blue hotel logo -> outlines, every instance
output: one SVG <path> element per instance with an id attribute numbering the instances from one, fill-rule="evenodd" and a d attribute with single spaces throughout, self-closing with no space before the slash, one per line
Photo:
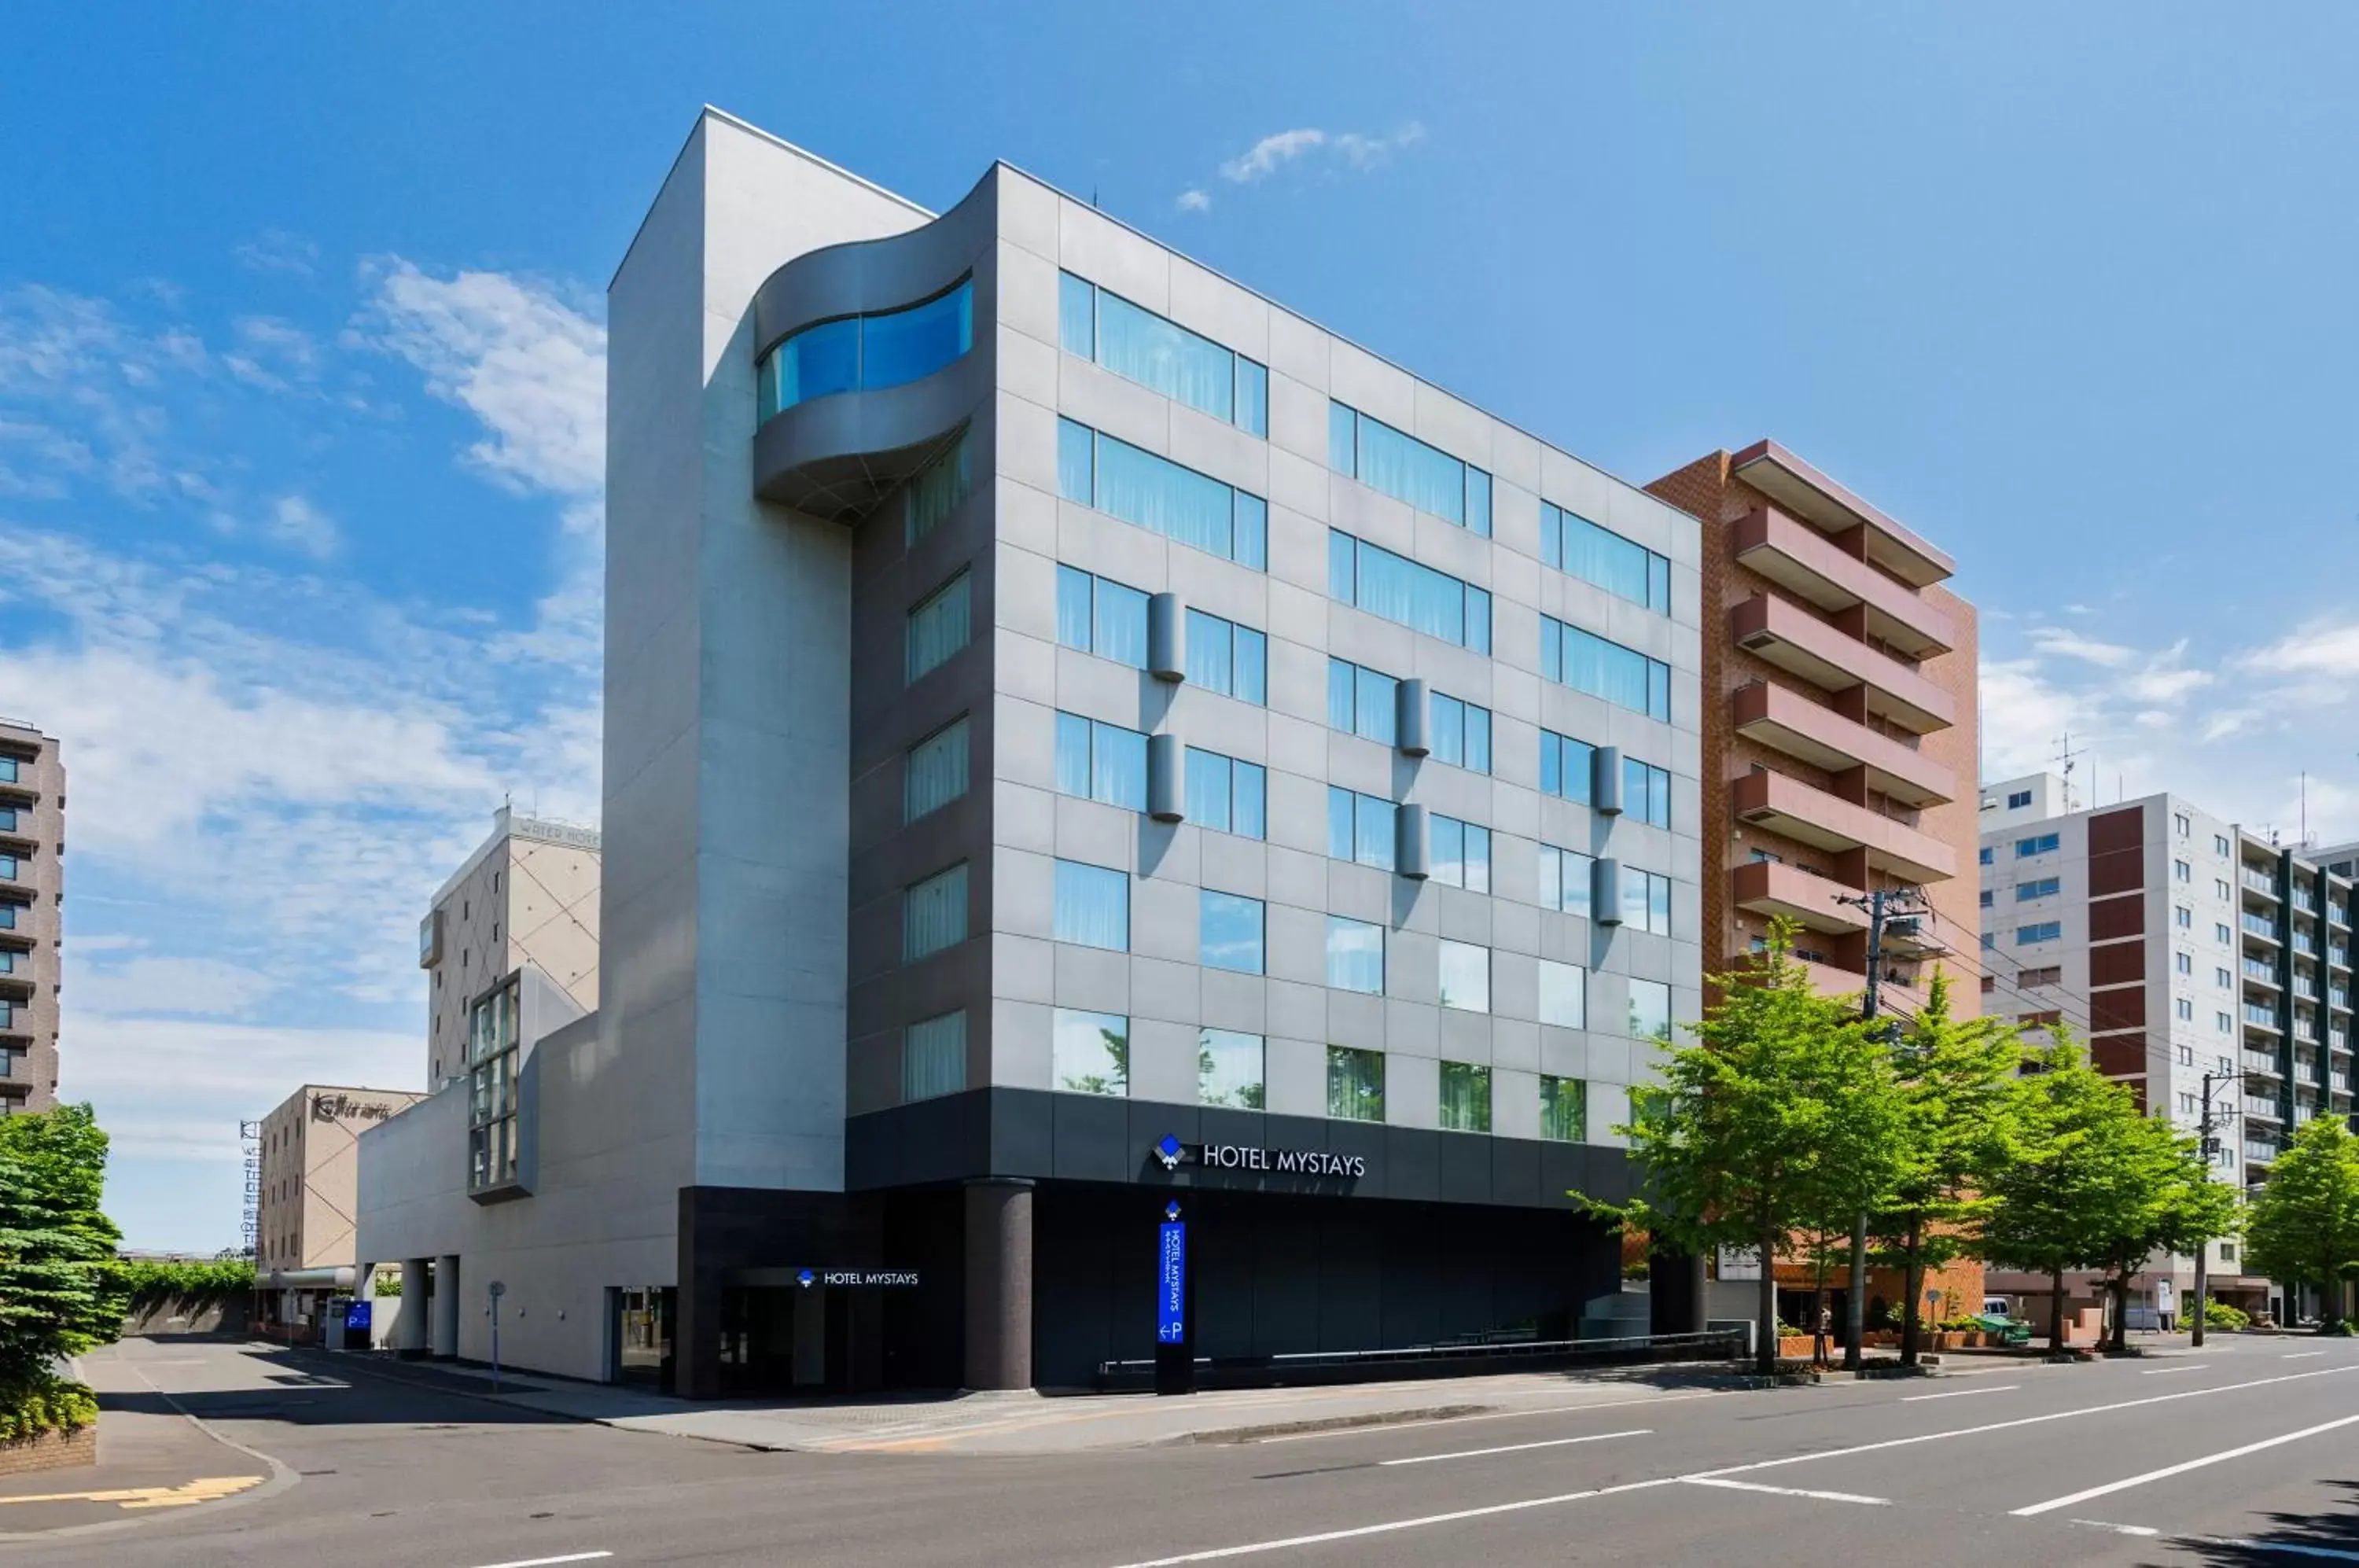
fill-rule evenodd
<path id="1" fill-rule="evenodd" d="M 1315 1149 L 1274 1149 L 1231 1144 L 1206 1144 L 1193 1147 L 1195 1162 L 1208 1169 L 1246 1171 L 1357 1180 L 1368 1175 L 1364 1156 L 1335 1154 Z M 1168 1133 L 1149 1150 L 1169 1172 L 1189 1159 L 1190 1147 Z"/>
<path id="2" fill-rule="evenodd" d="M 1167 1134 L 1154 1147 L 1154 1152 L 1167 1171 L 1175 1170 L 1184 1157 L 1184 1147 L 1174 1136 Z"/>

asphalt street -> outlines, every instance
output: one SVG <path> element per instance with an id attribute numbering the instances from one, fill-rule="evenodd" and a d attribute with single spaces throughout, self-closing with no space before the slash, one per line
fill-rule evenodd
<path id="1" fill-rule="evenodd" d="M 2359 1345 L 2347 1341 L 2221 1336 L 2201 1353 L 2072 1367 L 1983 1361 L 1942 1377 L 1749 1391 L 1633 1384 L 1578 1410 L 1524 1411 L 1238 1443 L 1028 1456 L 781 1454 L 532 1417 L 481 1399 L 355 1377 L 277 1383 L 269 1364 L 233 1346 L 127 1348 L 163 1410 L 183 1410 L 276 1477 L 245 1495 L 139 1517 L 84 1518 L 66 1532 L 0 1540 L 0 1560 L 60 1568 L 197 1568 L 357 1559 L 375 1568 L 484 1568 L 495 1564 L 1033 1564 L 1125 1568 L 1229 1562 L 1299 1564 L 1668 1563 L 1989 1564 L 2359 1563 Z"/>

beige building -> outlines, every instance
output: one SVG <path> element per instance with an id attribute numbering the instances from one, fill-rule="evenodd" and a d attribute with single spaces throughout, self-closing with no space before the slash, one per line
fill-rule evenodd
<path id="1" fill-rule="evenodd" d="M 355 1263 L 354 1217 L 357 1211 L 357 1140 L 362 1131 L 392 1116 L 424 1096 L 410 1092 L 306 1083 L 267 1115 L 261 1124 L 260 1189 L 257 1208 L 256 1268 L 263 1272 L 350 1267 Z"/>
<path id="2" fill-rule="evenodd" d="M 58 741 L 21 720 L 0 719 L 0 1115 L 46 1109 L 57 1101 L 65 782 Z"/>
<path id="3" fill-rule="evenodd" d="M 527 816 L 501 808 L 490 836 L 442 886 L 420 927 L 419 966 L 429 973 L 429 1088 L 466 1072 L 466 1029 L 470 1007 L 484 992 L 521 968 L 538 969 L 585 1012 L 598 1006 L 600 833 L 592 828 Z"/>

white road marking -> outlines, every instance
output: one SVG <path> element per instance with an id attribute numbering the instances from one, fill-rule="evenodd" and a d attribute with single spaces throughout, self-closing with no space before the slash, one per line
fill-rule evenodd
<path id="1" fill-rule="evenodd" d="M 2203 1369 L 2207 1369 L 2210 1364 L 2195 1364 L 2187 1366 L 2144 1369 L 2141 1374 L 2146 1376 L 2165 1375 Z"/>
<path id="2" fill-rule="evenodd" d="M 2020 1388 L 2021 1385 L 2007 1385 L 1984 1388 L 1969 1388 L 1940 1393 L 1905 1397 L 1897 1402 L 1916 1402 L 2006 1391 L 2014 1391 Z"/>
<path id="3" fill-rule="evenodd" d="M 2321 1351 L 2312 1351 L 2299 1353 L 2284 1353 L 2280 1357 L 2286 1359 L 2300 1359 L 2312 1358 L 2324 1356 L 2327 1352 Z"/>
<path id="4" fill-rule="evenodd" d="M 610 1558 L 614 1554 L 607 1550 L 591 1552 L 483 1565 L 482 1568 L 551 1568 L 551 1565 L 571 1563 Z"/>
<path id="5" fill-rule="evenodd" d="M 1729 1397 L 1725 1391 L 1702 1392 L 1600 1402 L 1570 1403 L 1488 1411 L 1462 1417 L 1441 1417 L 1396 1423 L 1377 1423 L 1325 1431 L 1288 1433 L 1254 1440 L 1254 1445 L 1375 1435 L 1440 1424 L 1461 1425 L 1475 1421 L 1561 1414 L 1579 1414 L 1593 1410 L 1616 1409 Z"/>
<path id="6" fill-rule="evenodd" d="M 1685 1478 L 1692 1485 L 1812 1499 L 1875 1506 L 1891 1506 L 1891 1499 L 1842 1492 L 1784 1487 L 1707 1476 Z"/>
<path id="7" fill-rule="evenodd" d="M 2182 1538 L 2205 1543 L 2269 1552 L 2292 1554 L 2343 1561 L 2359 1562 L 2359 1551 L 2346 1551 L 2252 1539 L 2251 1538 Z"/>
<path id="8" fill-rule="evenodd" d="M 2359 1368 L 2342 1367 L 2320 1371 L 2290 1374 L 2236 1384 L 2223 1385 L 1975 1426 L 1820 1452 L 1788 1456 L 1701 1473 L 1712 1476 L 1742 1474 L 1765 1469 L 1940 1441 L 2168 1402 L 2343 1373 Z"/>
<path id="9" fill-rule="evenodd" d="M 2359 1422 L 2357 1414 L 2287 1434 L 2208 1455 L 2010 1511 L 2016 1517 L 2033 1516 L 2240 1457 Z"/>
<path id="10" fill-rule="evenodd" d="M 1177 1568 L 1180 1565 L 1262 1553 L 1538 1508 L 1674 1484 L 1680 1477 L 1662 1478 L 1574 1492 L 1284 1539 L 1215 1549 L 1126 1564 L 1122 1568 Z"/>
<path id="11" fill-rule="evenodd" d="M 2156 1537 L 2161 1532 L 2153 1527 L 2117 1524 L 2098 1520 L 2075 1519 L 2068 1521 L 2074 1524 L 2082 1525 L 2125 1535 L 2141 1537 Z"/>
<path id="12" fill-rule="evenodd" d="M 1378 1463 L 1384 1466 L 1398 1466 L 1585 1443 L 1621 1438 L 1651 1434 L 1652 1429 L 1635 1429 L 1628 1431 L 1579 1436 L 1457 1452 L 1390 1459 Z"/>

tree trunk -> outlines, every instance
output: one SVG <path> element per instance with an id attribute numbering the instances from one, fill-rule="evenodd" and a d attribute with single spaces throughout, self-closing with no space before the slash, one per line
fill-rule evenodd
<path id="1" fill-rule="evenodd" d="M 2127 1269 L 2118 1269 L 2108 1286 L 2114 1300 L 2113 1322 L 2108 1339 L 2109 1349 L 2119 1355 L 2126 1352 L 2126 1312 L 2129 1284 L 2129 1274 Z"/>
<path id="2" fill-rule="evenodd" d="M 1776 1284 L 1772 1261 L 1775 1232 L 1765 1226 L 1758 1239 L 1760 1273 L 1757 1312 L 1756 1370 L 1766 1375 L 1774 1375 L 1777 1369 L 1778 1345 Z"/>
<path id="3" fill-rule="evenodd" d="M 1920 1216 L 1912 1215 L 1906 1229 L 1903 1276 L 1905 1300 L 1901 1336 L 1900 1361 L 1904 1367 L 1914 1367 L 1918 1362 L 1919 1340 L 1921 1283 L 1924 1272 L 1920 1253 L 1922 1243 Z"/>
<path id="4" fill-rule="evenodd" d="M 1827 1364 L 1828 1349 L 1827 1323 L 1830 1315 L 1827 1286 L 1822 1261 L 1820 1266 L 1813 1294 L 1812 1312 L 1813 1363 L 1822 1367 Z"/>
<path id="5" fill-rule="evenodd" d="M 2063 1269 L 2059 1268 L 2051 1271 L 2051 1301 L 2050 1331 L 2051 1351 L 2060 1354 L 2066 1348 L 2064 1331 Z"/>

